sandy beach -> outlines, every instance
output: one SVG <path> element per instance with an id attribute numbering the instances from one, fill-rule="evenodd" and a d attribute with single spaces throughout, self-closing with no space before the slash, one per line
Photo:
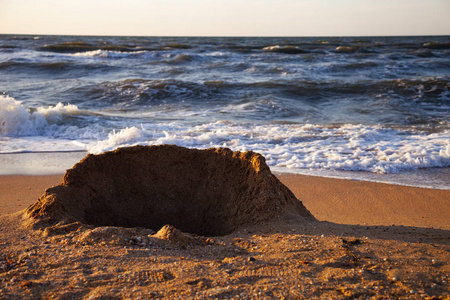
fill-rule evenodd
<path id="1" fill-rule="evenodd" d="M 258 299 L 263 298 L 310 299 L 368 299 L 449 299 L 450 251 L 450 191 L 287 174 L 277 176 L 318 220 L 306 223 L 279 219 L 239 229 L 231 234 L 218 237 L 201 237 L 166 228 L 157 239 L 150 229 L 128 229 L 107 227 L 91 228 L 81 227 L 63 234 L 45 235 L 40 231 L 23 227 L 21 211 L 38 199 L 47 188 L 62 183 L 63 174 L 48 176 L 0 176 L 0 299 L 75 299 L 220 298 Z M 119 238 L 112 241 L 111 235 Z"/>
<path id="2" fill-rule="evenodd" d="M 450 190 L 430 189 L 371 182 L 286 174 L 277 176 L 303 203 L 317 219 L 341 224 L 399 226 L 423 227 L 450 230 Z"/>
<path id="3" fill-rule="evenodd" d="M 287 186 L 318 220 L 342 224 L 365 225 L 381 225 L 385 226 L 396 225 L 432 228 L 450 230 L 450 190 L 420 188 L 363 181 L 347 180 L 312 176 L 289 174 L 282 174 L 277 176 L 281 182 Z M 17 212 L 32 204 L 44 193 L 45 189 L 61 183 L 64 175 L 34 176 L 0 176 L 0 215 Z"/>

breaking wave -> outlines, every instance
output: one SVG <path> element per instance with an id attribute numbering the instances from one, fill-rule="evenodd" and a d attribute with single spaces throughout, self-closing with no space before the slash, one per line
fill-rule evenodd
<path id="1" fill-rule="evenodd" d="M 202 148 L 215 147 L 226 147 L 240 151 L 252 150 L 263 154 L 271 167 L 281 170 L 293 172 L 303 169 L 314 169 L 360 171 L 367 171 L 377 173 L 394 173 L 421 168 L 438 167 L 450 167 L 450 130 L 439 133 L 427 133 L 418 131 L 413 134 L 401 129 L 386 128 L 379 126 L 345 125 L 332 127 L 320 125 L 258 125 L 217 122 L 193 127 L 180 124 L 172 124 L 164 126 L 165 130 L 158 132 L 153 126 L 131 127 L 109 134 L 108 138 L 88 146 L 89 153 L 99 153 L 123 146 L 173 144 L 188 147 Z"/>
<path id="2" fill-rule="evenodd" d="M 40 107 L 35 110 L 29 110 L 24 107 L 22 103 L 9 96 L 0 95 L 0 136 L 16 136 L 39 135 L 49 126 L 60 124 L 65 116 L 70 115 L 78 114 L 79 110 L 75 105 L 59 103 L 56 106 Z"/>

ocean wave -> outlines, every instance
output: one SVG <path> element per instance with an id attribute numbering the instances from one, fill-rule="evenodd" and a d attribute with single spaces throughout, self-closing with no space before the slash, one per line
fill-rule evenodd
<path id="1" fill-rule="evenodd" d="M 0 44 L 0 49 L 13 49 L 17 48 L 17 46 L 11 45 L 2 44 L 1 46 Z"/>
<path id="2" fill-rule="evenodd" d="M 192 46 L 187 44 L 177 43 L 169 43 L 162 46 L 164 47 L 162 48 L 167 49 L 188 49 L 192 48 Z"/>
<path id="3" fill-rule="evenodd" d="M 412 55 L 416 56 L 420 58 L 427 58 L 436 57 L 436 54 L 431 51 L 427 49 L 419 49 L 415 50 L 409 51 L 407 53 L 408 55 Z"/>
<path id="4" fill-rule="evenodd" d="M 85 96 L 96 100 L 96 104 L 101 106 L 118 105 L 125 107 L 134 107 L 137 109 L 141 109 L 140 105 L 158 105 L 167 101 L 171 101 L 178 102 L 189 99 L 197 100 L 207 97 L 211 91 L 212 87 L 208 87 L 202 84 L 171 79 L 154 80 L 142 79 L 137 78 L 135 79 L 129 79 L 113 82 L 106 82 L 96 85 L 77 88 L 77 92 L 83 92 Z"/>
<path id="5" fill-rule="evenodd" d="M 175 52 L 160 54 L 160 60 L 155 60 L 148 63 L 151 64 L 157 64 L 178 65 L 182 64 L 189 65 L 207 63 L 213 60 L 216 65 L 218 60 L 225 61 L 220 63 L 233 63 L 233 58 L 229 55 L 222 53 L 218 52 L 202 54 L 196 54 L 192 53 L 190 54 Z"/>
<path id="6" fill-rule="evenodd" d="M 91 144 L 87 145 L 86 147 L 89 152 L 95 154 L 99 154 L 103 152 L 107 149 L 110 150 L 115 149 L 121 146 L 126 145 L 134 144 L 139 142 L 143 137 L 143 132 L 136 127 L 126 127 L 126 128 L 116 132 L 115 130 L 108 134 L 108 138 L 104 140 Z"/>
<path id="7" fill-rule="evenodd" d="M 246 54 L 250 53 L 255 50 L 261 50 L 262 46 L 258 45 L 244 45 L 246 44 L 234 45 L 227 44 L 222 46 L 226 47 L 229 50 L 234 52 L 242 54 Z"/>
<path id="8" fill-rule="evenodd" d="M 192 46 L 187 44 L 177 43 L 173 43 L 161 44 L 151 47 L 144 45 L 111 44 L 109 44 L 104 41 L 99 41 L 92 43 L 88 43 L 81 41 L 75 41 L 73 42 L 67 42 L 51 44 L 46 44 L 38 48 L 38 50 L 59 53 L 70 53 L 91 52 L 100 50 L 104 51 L 117 52 L 140 52 L 144 51 L 151 52 L 155 51 L 180 50 L 187 50 L 192 48 Z"/>
<path id="9" fill-rule="evenodd" d="M 359 48 L 360 47 L 352 46 L 339 46 L 337 47 L 336 47 L 335 51 L 343 53 L 351 53 L 356 52 Z"/>
<path id="10" fill-rule="evenodd" d="M 84 71 L 89 70 L 103 70 L 112 69 L 113 67 L 100 64 L 85 64 L 77 62 L 61 61 L 47 61 L 43 62 L 23 61 L 19 61 L 11 59 L 0 63 L 0 70 L 7 70 L 12 72 L 28 70 L 29 71 L 35 71 L 46 72 L 52 74 L 62 72 Z"/>
<path id="11" fill-rule="evenodd" d="M 92 153 L 99 153 L 120 147 L 140 144 L 145 145 L 172 144 L 196 148 L 225 147 L 241 151 L 252 150 L 263 154 L 271 167 L 290 172 L 307 169 L 362 171 L 378 173 L 394 173 L 421 168 L 450 167 L 450 130 L 444 128 L 438 131 L 393 127 L 344 124 L 344 125 L 297 124 L 266 122 L 251 123 L 235 121 L 224 121 L 206 122 L 196 125 L 179 121 L 165 122 L 156 122 L 151 118 L 145 117 L 125 120 L 114 116 L 108 117 L 106 111 L 102 119 L 93 120 L 96 116 L 80 110 L 75 105 L 58 103 L 54 106 L 50 106 L 28 109 L 20 102 L 11 97 L 3 95 L 0 99 L 0 153 L 8 153 L 20 151 L 42 151 L 41 145 L 45 145 L 47 151 L 87 150 Z M 236 118 L 247 111 L 277 111 L 281 114 L 290 113 L 287 109 L 272 101 L 263 99 L 259 101 L 237 103 L 224 109 L 224 113 L 230 113 Z M 188 117 L 186 113 L 177 111 L 181 116 Z M 77 119 L 76 125 L 71 119 Z"/>
<path id="12" fill-rule="evenodd" d="M 138 58 L 136 57 L 143 58 L 154 58 L 158 56 L 157 52 L 151 51 L 143 51 L 145 50 L 137 51 L 126 52 L 124 51 L 120 51 L 104 50 L 99 49 L 95 50 L 82 52 L 78 52 L 71 55 L 78 57 L 90 57 L 113 58 Z"/>
<path id="13" fill-rule="evenodd" d="M 304 50 L 296 46 L 292 46 L 288 45 L 284 46 L 276 45 L 275 46 L 271 46 L 265 47 L 263 49 L 264 51 L 277 53 L 290 54 L 302 54 L 309 53 L 309 51 Z"/>
<path id="14" fill-rule="evenodd" d="M 97 48 L 84 42 L 64 42 L 66 43 L 49 44 L 43 46 L 37 49 L 44 51 L 47 51 L 63 53 L 74 52 L 87 51 L 91 51 Z"/>
<path id="15" fill-rule="evenodd" d="M 205 65 L 204 68 L 211 71 L 215 71 L 219 70 L 224 72 L 227 71 L 235 73 L 239 72 L 243 72 L 251 68 L 251 65 L 247 63 L 238 61 L 234 62 L 235 61 L 221 61 L 219 62 L 215 61 L 215 62 Z"/>
<path id="16" fill-rule="evenodd" d="M 353 62 L 339 63 L 330 65 L 330 69 L 333 71 L 340 72 L 344 71 L 345 72 L 349 70 L 361 70 L 365 72 L 369 72 L 370 69 L 375 68 L 380 66 L 380 64 L 374 61 L 365 61 L 361 62 Z"/>
<path id="17" fill-rule="evenodd" d="M 392 89 L 398 93 L 410 98 L 415 102 L 442 104 L 441 109 L 448 109 L 450 104 L 450 77 L 423 77 L 419 78 L 412 78 L 398 79 L 384 83 L 387 85 L 391 84 Z"/>
<path id="18" fill-rule="evenodd" d="M 47 44 L 43 46 L 38 48 L 38 50 L 45 51 L 61 53 L 68 53 L 85 52 L 98 50 L 113 51 L 138 51 L 136 48 L 124 45 L 96 45 L 91 44 L 81 41 L 75 41 L 73 42 L 68 42 L 52 44 Z"/>
<path id="19" fill-rule="evenodd" d="M 246 99 L 219 108 L 218 112 L 223 115 L 229 115 L 236 119 L 243 118 L 249 118 L 249 115 L 252 115 L 252 118 L 256 120 L 265 120 L 269 116 L 272 118 L 281 118 L 281 119 L 297 117 L 300 112 L 305 110 L 305 107 L 297 108 L 299 107 L 290 107 L 278 101 L 264 97 L 250 100 Z"/>
<path id="20" fill-rule="evenodd" d="M 90 101 L 98 107 L 118 107 L 140 110 L 147 106 L 152 106 L 154 111 L 156 106 L 169 104 L 196 110 L 198 109 L 220 111 L 227 111 L 229 105 L 233 106 L 246 101 L 246 107 L 253 107 L 252 116 L 259 114 L 265 117 L 276 118 L 289 118 L 312 113 L 303 111 L 305 107 L 312 107 L 323 114 L 309 116 L 328 118 L 323 113 L 325 108 L 339 110 L 345 117 L 350 113 L 355 121 L 372 118 L 374 123 L 391 124 L 399 123 L 401 118 L 412 124 L 426 124 L 437 123 L 430 118 L 446 118 L 445 114 L 450 107 L 450 80 L 446 77 L 424 77 L 388 80 L 356 81 L 335 80 L 331 81 L 296 80 L 276 80 L 244 83 L 220 80 L 208 80 L 201 82 L 195 82 L 172 79 L 160 79 L 152 80 L 141 78 L 129 79 L 79 87 L 71 91 Z M 273 107 L 282 107 L 282 110 L 272 110 L 272 114 L 266 115 L 269 111 L 265 105 L 258 105 L 265 101 L 274 102 Z M 237 115 L 244 116 L 247 110 L 234 110 Z M 386 121 L 392 116 L 392 121 Z M 305 121 L 303 116 L 299 121 Z M 419 107 L 416 103 L 423 103 Z"/>
<path id="21" fill-rule="evenodd" d="M 423 46 L 424 48 L 435 49 L 450 49 L 450 43 L 436 42 L 426 42 L 428 43 L 424 43 Z"/>
<path id="22" fill-rule="evenodd" d="M 435 102 L 441 103 L 449 101 L 450 81 L 450 77 L 444 76 L 433 76 L 431 77 L 406 78 L 387 80 L 361 80 L 357 81 L 335 80 L 324 81 L 302 80 L 277 80 L 256 82 L 247 84 L 249 87 L 262 88 L 287 94 L 294 96 L 302 96 L 306 97 L 316 95 L 327 95 L 332 92 L 337 98 L 340 95 L 383 95 L 393 97 L 396 95 L 402 96 L 400 100 L 407 102 L 412 99 L 431 103 Z M 360 65 L 345 65 L 350 68 L 359 68 Z"/>
<path id="23" fill-rule="evenodd" d="M 270 166 L 281 170 L 292 171 L 304 169 L 347 170 L 358 171 L 365 171 L 377 173 L 397 173 L 402 171 L 433 167 L 450 167 L 450 131 L 429 134 L 422 132 L 411 134 L 399 129 L 386 128 L 379 126 L 345 125 L 337 126 L 309 125 L 263 125 L 241 124 L 226 122 L 217 122 L 195 126 L 170 123 L 156 131 L 154 126 L 133 127 L 124 129 L 110 134 L 107 139 L 88 146 L 88 150 L 92 153 L 99 153 L 119 147 L 141 144 L 145 145 L 174 144 L 187 147 L 205 148 L 212 147 L 228 147 L 234 150 L 245 151 L 250 149 L 263 154 Z"/>
<path id="24" fill-rule="evenodd" d="M 179 54 L 174 57 L 174 58 L 169 61 L 175 63 L 180 63 L 189 62 L 193 61 L 195 58 L 194 56 L 186 54 Z"/>
<path id="25" fill-rule="evenodd" d="M 195 61 L 199 61 L 203 60 L 200 56 L 196 55 L 182 54 L 176 54 L 174 55 L 170 54 L 166 54 L 168 55 L 163 55 L 162 57 L 167 59 L 160 60 L 156 60 L 149 63 L 154 64 L 163 64 L 174 65 L 185 64 L 190 63 Z"/>
<path id="26" fill-rule="evenodd" d="M 209 81 L 205 81 L 204 84 L 205 86 L 210 87 L 219 88 L 226 87 L 230 87 L 233 85 L 229 83 L 222 80 L 211 80 Z"/>
<path id="27" fill-rule="evenodd" d="M 12 68 L 23 65 L 23 63 L 19 63 L 13 60 L 9 60 L 0 63 L 0 70 L 5 70 L 11 68 Z"/>
<path id="28" fill-rule="evenodd" d="M 294 73 L 294 70 L 287 68 L 286 68 L 279 66 L 267 66 L 260 65 L 256 66 L 252 66 L 244 70 L 244 71 L 249 73 L 264 74 L 279 74 L 283 76 L 287 75 L 291 73 Z"/>
<path id="29" fill-rule="evenodd" d="M 53 106 L 42 106 L 37 108 L 31 109 L 26 108 L 22 103 L 7 95 L 0 95 L 0 137 L 13 137 L 36 136 L 49 136 L 54 138 L 58 137 L 73 138 L 79 138 L 87 132 L 78 136 L 79 128 L 70 118 L 89 116 L 89 113 L 79 110 L 76 105 L 59 103 Z M 83 128 L 90 124 L 83 124 L 84 120 L 79 123 Z"/>

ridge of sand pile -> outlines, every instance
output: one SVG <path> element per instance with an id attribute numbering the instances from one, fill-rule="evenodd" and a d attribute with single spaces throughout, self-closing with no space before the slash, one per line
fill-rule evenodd
<path id="1" fill-rule="evenodd" d="M 66 224 L 77 222 L 97 226 L 141 227 L 157 230 L 168 223 L 183 231 L 203 235 L 224 235 L 230 233 L 240 226 L 253 224 L 279 216 L 293 215 L 303 217 L 309 220 L 315 219 L 290 190 L 281 183 L 270 171 L 262 155 L 252 152 L 234 152 L 225 148 L 201 150 L 185 148 L 171 145 L 139 146 L 123 148 L 97 155 L 88 155 L 71 169 L 67 170 L 62 184 L 48 189 L 35 203 L 27 208 L 25 214 L 28 223 L 36 227 L 52 226 L 57 223 Z"/>

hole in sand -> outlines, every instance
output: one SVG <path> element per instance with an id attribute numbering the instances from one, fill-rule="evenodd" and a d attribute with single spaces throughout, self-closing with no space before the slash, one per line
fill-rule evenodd
<path id="1" fill-rule="evenodd" d="M 156 230 L 169 223 L 182 231 L 209 236 L 224 235 L 230 233 L 240 226 L 252 224 L 288 213 L 313 219 L 311 215 L 289 190 L 272 175 L 262 156 L 252 152 L 233 152 L 228 149 L 209 149 L 205 150 L 189 149 L 171 145 L 160 146 L 140 146 L 124 148 L 98 155 L 89 155 L 65 174 L 63 184 L 49 189 L 36 203 L 27 209 L 27 214 L 35 225 L 48 226 L 60 222 L 67 223 L 76 221 L 96 226 L 142 227 Z"/>

